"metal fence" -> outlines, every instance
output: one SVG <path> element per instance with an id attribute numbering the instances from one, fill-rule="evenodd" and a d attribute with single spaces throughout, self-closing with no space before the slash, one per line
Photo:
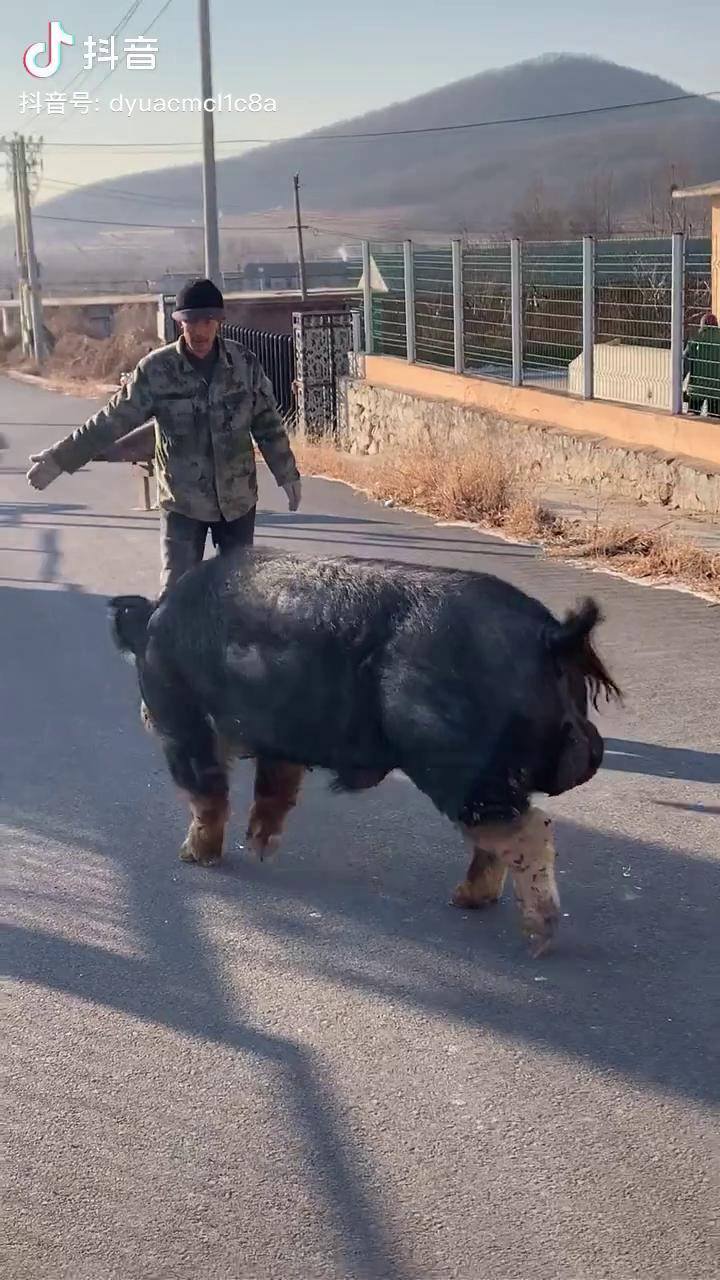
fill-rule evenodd
<path id="1" fill-rule="evenodd" d="M 291 413 L 294 408 L 293 382 L 296 374 L 295 353 L 292 335 L 280 334 L 263 331 L 232 324 L 223 323 L 220 330 L 222 336 L 248 347 L 258 358 L 273 387 L 280 412 L 284 415 Z"/>
<path id="2" fill-rule="evenodd" d="M 417 361 L 454 368 L 454 333 L 452 267 L 452 251 L 448 248 L 421 250 L 414 252 L 412 264 L 415 322 L 415 350 Z"/>
<path id="3" fill-rule="evenodd" d="M 720 417 L 720 329 L 710 327 L 702 330 L 698 328 L 702 316 L 711 310 L 712 302 L 710 245 L 703 242 L 692 242 L 688 248 L 686 259 L 684 298 L 684 311 L 686 348 L 684 370 L 687 380 L 686 392 L 689 411 L 700 412 L 704 401 L 709 416 Z"/>
<path id="4" fill-rule="evenodd" d="M 510 244 L 488 248 L 466 248 L 459 253 L 462 293 L 463 363 L 465 370 L 491 377 L 512 378 L 511 267 Z"/>
<path id="5" fill-rule="evenodd" d="M 548 244 L 527 243 L 523 248 L 522 259 L 523 375 L 525 383 L 567 390 L 569 367 L 583 352 L 583 264 L 582 241 Z"/>
<path id="6" fill-rule="evenodd" d="M 405 273 L 403 245 L 378 246 L 373 253 L 375 272 L 371 271 L 371 278 L 377 272 L 379 278 L 386 284 L 386 291 L 377 292 L 372 288 L 372 330 L 376 335 L 381 349 L 385 354 L 406 357 L 407 347 L 405 292 Z M 374 279 L 370 280 L 371 287 L 378 282 Z"/>
<path id="7" fill-rule="evenodd" d="M 660 240 L 582 240 L 547 243 L 468 244 L 455 239 L 449 245 L 419 246 L 410 242 L 363 246 L 366 351 L 513 383 L 538 386 L 587 398 L 593 397 L 671 411 L 720 416 L 720 330 L 698 327 L 711 302 L 710 240 L 687 239 L 680 234 Z"/>

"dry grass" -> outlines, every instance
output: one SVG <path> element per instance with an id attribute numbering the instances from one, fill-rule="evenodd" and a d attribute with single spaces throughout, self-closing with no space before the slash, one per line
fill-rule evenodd
<path id="1" fill-rule="evenodd" d="M 89 337 L 96 336 L 86 308 L 78 307 L 63 307 L 45 311 L 45 323 L 56 340 L 67 334 L 82 334 Z"/>
<path id="2" fill-rule="evenodd" d="M 0 339 L 0 363 L 25 373 L 42 374 L 63 389 L 74 386 L 85 388 L 92 394 L 95 383 L 118 385 L 121 373 L 132 370 L 141 358 L 159 345 L 152 316 L 147 306 L 131 306 L 118 308 L 115 333 L 109 339 L 92 336 L 85 311 L 81 308 L 64 308 L 52 316 L 49 325 L 55 344 L 41 371 L 33 360 L 23 357 L 18 337 Z"/>
<path id="3" fill-rule="evenodd" d="M 672 536 L 664 527 L 653 529 L 639 529 L 624 525 L 601 528 L 569 524 L 565 528 L 561 544 L 551 549 L 553 554 L 569 554 L 574 558 L 590 560 L 598 564 L 605 564 L 632 577 L 682 583 L 720 598 L 720 554 L 706 550 L 687 540 Z"/>
<path id="4" fill-rule="evenodd" d="M 66 309 L 57 313 L 52 322 L 57 343 L 48 362 L 46 371 L 50 376 L 59 375 L 66 379 L 81 381 L 102 381 L 118 383 L 121 373 L 132 370 L 140 359 L 158 345 L 153 309 L 147 305 L 119 306 L 115 319 L 115 331 L 111 337 L 101 338 L 92 335 L 87 317 L 82 308 Z"/>
<path id="5" fill-rule="evenodd" d="M 16 335 L 10 336 L 0 335 L 0 364 L 5 365 L 15 365 L 22 355 L 20 347 L 20 338 Z"/>
<path id="6" fill-rule="evenodd" d="M 153 309 L 145 305 L 118 307 L 115 333 L 109 338 L 94 337 L 91 323 L 84 308 L 66 308 L 49 314 L 49 329 L 54 339 L 54 348 L 43 365 L 42 374 L 65 389 L 69 384 L 87 387 L 92 384 L 104 383 L 118 384 L 121 373 L 132 370 L 140 359 L 158 345 Z M 40 373 L 35 361 L 23 357 L 18 337 L 8 338 L 0 337 L 0 363 L 26 373 Z"/>
<path id="7" fill-rule="evenodd" d="M 48 376 L 59 375 L 76 381 L 104 381 L 117 384 L 122 372 L 132 370 L 140 359 L 154 349 L 158 342 L 140 332 L 132 330 L 118 333 L 107 339 L 96 339 L 83 334 L 67 332 L 58 337 L 54 351 L 47 362 L 44 371 Z"/>
<path id="8" fill-rule="evenodd" d="M 310 443 L 295 435 L 293 446 L 301 468 L 344 480 L 374 497 L 440 517 L 485 523 L 495 527 L 508 527 L 510 522 L 525 527 L 532 516 L 534 522 L 540 519 L 539 509 L 529 499 L 524 478 L 509 458 L 490 446 L 468 450 L 457 448 L 425 448 L 405 451 L 387 450 L 373 457 L 352 455 L 330 445 Z"/>
<path id="9" fill-rule="evenodd" d="M 680 583 L 720 599 L 720 555 L 670 535 L 665 528 L 651 530 L 621 526 L 603 527 L 599 521 L 567 521 L 556 516 L 533 497 L 530 478 L 515 461 L 494 447 L 476 443 L 470 448 L 438 449 L 427 445 L 404 452 L 389 449 L 374 456 L 353 455 L 331 445 L 307 441 L 295 435 L 292 443 L 301 471 L 344 481 L 370 496 L 445 519 L 466 520 L 545 547 L 550 554 L 580 559 L 611 567 L 632 577 Z"/>

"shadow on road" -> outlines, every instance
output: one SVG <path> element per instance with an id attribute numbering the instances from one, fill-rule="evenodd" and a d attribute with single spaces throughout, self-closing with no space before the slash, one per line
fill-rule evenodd
<path id="1" fill-rule="evenodd" d="M 300 512 L 296 514 L 259 511 L 257 527 L 260 534 L 265 533 L 274 540 L 300 542 L 324 543 L 345 547 L 355 544 L 362 549 L 361 558 L 367 558 L 374 548 L 438 549 L 439 544 L 443 551 L 464 551 L 477 555 L 495 554 L 533 558 L 537 553 L 533 548 L 494 539 L 490 535 L 479 543 L 477 531 L 469 531 L 464 538 L 460 532 L 442 528 L 440 543 L 436 531 L 430 520 L 417 526 L 349 515 L 340 516 Z"/>
<path id="2" fill-rule="evenodd" d="M 274 1077 L 276 1088 L 295 1117 L 297 1135 L 305 1148 L 304 1170 L 309 1181 L 315 1181 L 334 1218 L 343 1274 L 373 1278 L 406 1276 L 403 1262 L 384 1230 L 382 1210 L 372 1189 L 372 1173 L 338 1114 L 332 1086 L 320 1060 L 301 1045 L 233 1017 L 213 958 L 192 921 L 194 886 L 189 877 L 169 907 L 160 901 L 171 883 L 166 870 L 128 852 L 138 846 L 138 831 L 118 830 L 117 802 L 126 798 L 116 760 L 103 749 L 119 730 L 131 728 L 140 740 L 136 698 L 121 678 L 121 666 L 109 640 L 104 599 L 53 592 L 15 591 L 0 586 L 0 616 L 11 623 L 0 632 L 0 662 L 10 695 L 1 731 L 7 767 L 0 778 L 4 823 L 66 840 L 80 859 L 83 851 L 77 833 L 58 821 L 53 798 L 72 791 L 81 795 L 84 814 L 104 832 L 97 851 L 118 864 L 124 872 L 149 961 L 127 959 L 95 945 L 74 942 L 45 931 L 11 926 L 6 933 L 6 974 L 113 1008 L 134 1018 L 164 1025 L 265 1061 Z M 142 820 L 146 832 L 155 824 L 151 811 Z M 170 908 L 174 929 L 164 927 Z M 23 892 L 32 901 L 32 883 Z M 147 784 L 138 778 L 139 786 L 147 795 Z"/>
<path id="3" fill-rule="evenodd" d="M 673 777 L 693 782 L 720 783 L 720 753 L 710 753 L 675 747 L 668 747 L 644 742 L 607 738 L 604 767 L 611 770 L 660 777 Z"/>
<path id="4" fill-rule="evenodd" d="M 24 924 L 8 931 L 7 970 L 16 977 L 217 1043 L 264 1061 L 292 1110 L 306 1150 L 306 1170 L 331 1208 L 343 1274 L 402 1278 L 407 1271 L 374 1188 L 371 1164 L 344 1123 L 321 1054 L 234 1015 L 214 948 L 197 931 L 196 908 L 210 900 L 241 935 L 244 922 L 280 939 L 292 933 L 298 969 L 483 1032 L 491 1032 L 620 1075 L 644 1087 L 708 1103 L 718 1098 L 715 954 L 720 871 L 716 863 L 672 849 L 563 822 L 558 827 L 565 933 L 560 952 L 537 967 L 521 947 L 512 901 L 483 916 L 452 911 L 446 900 L 465 863 L 459 841 L 455 864 L 448 857 L 448 829 L 404 779 L 391 779 L 375 793 L 339 800 L 311 781 L 291 825 L 279 867 L 249 864 L 236 852 L 218 872 L 182 867 L 174 860 L 186 819 L 157 753 L 138 725 L 136 680 L 110 645 L 103 598 L 79 594 L 0 588 L 0 668 L 4 677 L 2 798 L 8 824 L 69 845 L 76 862 L 92 852 L 121 871 L 142 945 L 141 959 L 32 926 L 33 881 L 18 882 L 13 901 L 22 899 Z M 70 795 L 92 837 L 80 835 L 65 798 Z M 235 790 L 246 796 L 248 778 L 242 772 Z M 268 981 L 283 981 L 268 959 Z M 402 843 L 406 830 L 413 831 L 413 848 Z M 364 1035 L 362 1025 L 354 1025 L 347 1038 Z"/>
<path id="5" fill-rule="evenodd" d="M 56 517 L 57 516 L 84 512 L 88 509 L 81 504 L 45 503 L 32 502 L 22 503 L 16 503 L 1 501 L 0 506 L 0 526 L 16 526 L 26 523 L 26 518 L 40 515 Z"/>
<path id="6" fill-rule="evenodd" d="M 654 802 L 657 806 L 673 809 L 677 811 L 692 812 L 702 814 L 709 816 L 720 815 L 720 805 L 708 805 L 700 803 L 688 803 L 669 801 L 664 801 L 657 798 Z"/>
<path id="7" fill-rule="evenodd" d="M 11 555 L 29 555 L 41 557 L 37 572 L 33 577 L 0 577 L 0 583 L 26 584 L 31 585 L 36 583 L 57 584 L 61 585 L 63 590 L 77 592 L 83 589 L 77 584 L 61 579 L 62 554 L 58 531 L 55 525 L 39 526 L 39 545 L 30 547 L 0 548 L 0 551 L 8 550 Z"/>
<path id="8" fill-rule="evenodd" d="M 356 555 L 360 558 L 369 559 L 377 549 L 389 548 L 425 551 L 438 549 L 438 539 L 421 539 L 387 530 L 385 539 L 376 533 L 363 531 L 338 531 L 336 536 L 292 530 L 280 533 L 270 528 L 264 529 L 261 521 L 258 526 L 258 534 L 266 532 L 275 544 L 287 541 L 293 548 L 302 543 L 308 543 L 314 546 L 325 543 L 328 548 L 327 554 L 352 555 L 346 548 L 357 547 Z M 537 554 L 531 549 L 517 548 L 509 544 L 471 544 L 442 539 L 442 552 L 450 550 L 455 553 L 465 550 L 468 554 L 530 559 Z M 398 559 L 384 551 L 380 558 Z M 342 547 L 341 551 L 334 553 L 330 550 L 333 546 Z"/>
<path id="9" fill-rule="evenodd" d="M 100 515 L 82 504 L 65 504 L 37 502 L 23 503 L 0 502 L 0 528 L 43 529 L 52 529 L 57 537 L 57 530 L 65 527 L 78 528 L 133 531 L 152 527 L 152 517 L 157 515 L 153 512 L 135 514 L 131 511 L 116 515 Z"/>

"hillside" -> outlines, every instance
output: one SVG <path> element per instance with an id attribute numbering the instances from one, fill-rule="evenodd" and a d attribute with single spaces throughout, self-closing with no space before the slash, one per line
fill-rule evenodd
<path id="1" fill-rule="evenodd" d="M 477 75 L 288 143 L 277 143 L 219 163 L 220 204 L 227 216 L 288 207 L 291 173 L 301 171 L 304 209 L 342 217 L 343 226 L 364 228 L 366 211 L 381 230 L 382 224 L 416 230 L 493 232 L 507 230 L 534 187 L 536 199 L 564 211 L 586 207 L 589 199 L 612 207 L 612 218 L 644 217 L 654 187 L 653 203 L 665 199 L 671 178 L 685 184 L 716 179 L 720 173 L 720 103 L 698 100 L 575 118 L 440 133 L 356 140 L 322 140 L 327 134 L 407 129 L 562 112 L 673 97 L 684 90 L 658 77 L 590 58 L 556 55 Z M 43 207 L 43 213 L 157 223 L 199 214 L 200 169 L 195 165 L 126 177 L 114 185 L 155 197 L 151 203 L 113 195 L 113 183 L 105 182 L 58 198 Z M 47 224 L 39 224 L 40 243 L 60 233 Z"/>

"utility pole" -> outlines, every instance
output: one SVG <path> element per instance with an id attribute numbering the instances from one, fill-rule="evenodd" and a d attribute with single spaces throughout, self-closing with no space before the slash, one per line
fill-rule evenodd
<path id="1" fill-rule="evenodd" d="M 212 98 L 212 80 L 209 0 L 199 0 L 199 22 L 202 104 L 203 188 L 205 266 L 206 277 L 212 280 L 219 288 L 223 287 L 220 266 L 218 214 L 214 142 L 214 114 L 205 108 L 206 99 Z"/>
<path id="2" fill-rule="evenodd" d="M 28 163 L 25 139 L 21 134 L 15 139 L 22 231 L 26 256 L 26 264 L 34 354 L 37 364 L 42 365 L 45 355 L 45 340 L 41 290 L 34 241 L 28 179 Z"/>
<path id="3" fill-rule="evenodd" d="M 301 219 L 299 192 L 299 174 L 295 174 L 293 180 L 298 256 L 299 278 L 300 283 L 301 297 L 303 301 L 307 300 L 307 290 Z"/>
<path id="4" fill-rule="evenodd" d="M 37 261 L 35 254 L 28 177 L 28 159 L 24 137 L 17 135 L 11 139 L 0 138 L 0 149 L 10 158 L 15 224 L 16 254 L 19 280 L 19 316 L 23 355 L 33 355 L 40 365 L 45 357 L 45 348 L 41 293 Z"/>
<path id="5" fill-rule="evenodd" d="M 31 356 L 31 335 L 29 318 L 27 312 L 27 259 L 23 231 L 23 224 L 20 197 L 19 170 L 16 141 L 12 139 L 8 145 L 8 153 L 10 158 L 14 208 L 16 252 L 18 279 L 19 319 L 22 351 L 24 356 Z"/>

